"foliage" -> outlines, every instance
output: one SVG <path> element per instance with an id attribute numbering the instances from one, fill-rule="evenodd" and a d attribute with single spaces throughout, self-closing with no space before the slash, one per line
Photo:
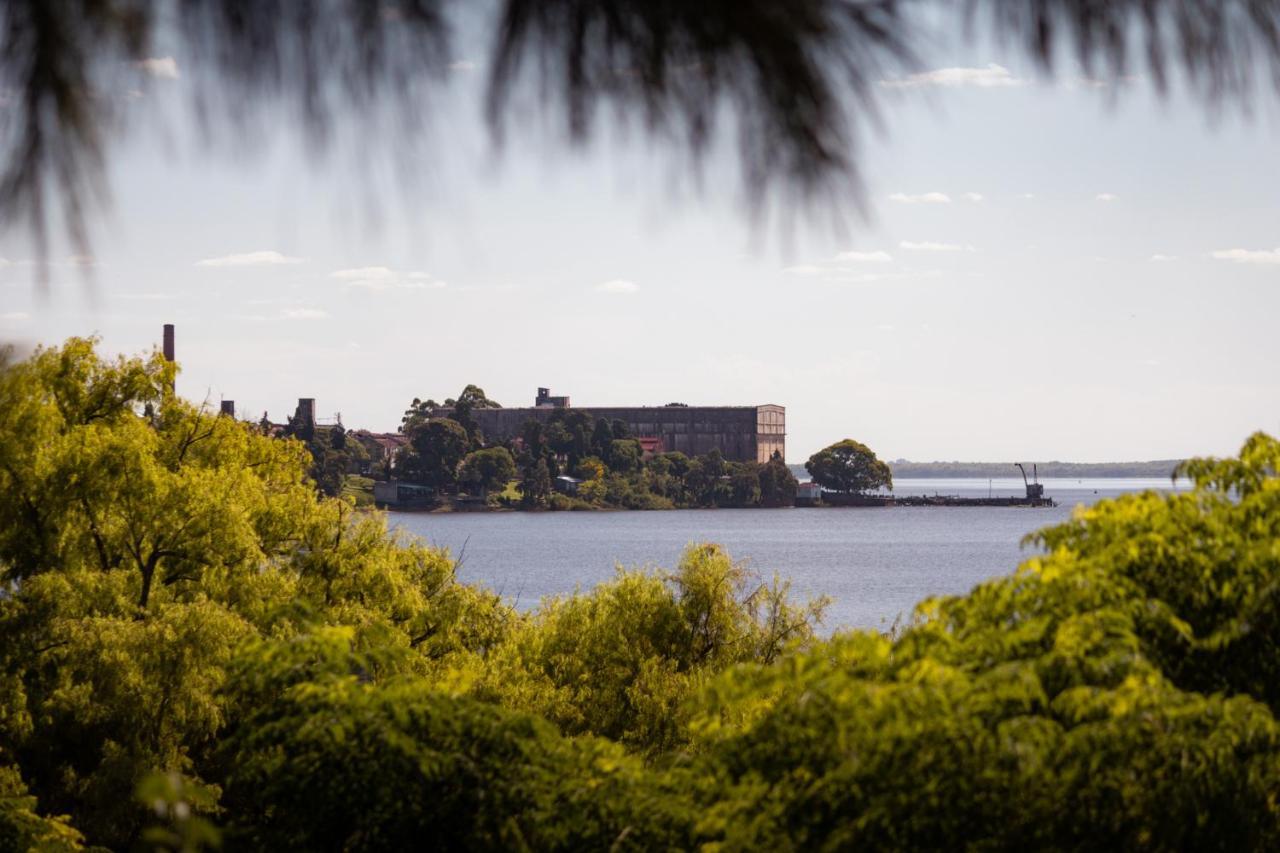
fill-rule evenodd
<path id="1" fill-rule="evenodd" d="M 0 849 L 78 850 L 84 847 L 194 849 L 222 838 L 230 849 L 397 849 L 402 847 L 580 849 L 1272 849 L 1280 845 L 1280 651 L 1280 441 L 1258 433 L 1230 460 L 1191 460 L 1180 470 L 1194 485 L 1182 494 L 1143 493 L 1100 502 L 1033 538 L 1045 551 L 966 594 L 924 601 L 901 632 L 815 635 L 824 602 L 794 603 L 784 582 L 761 583 L 715 545 L 691 545 L 675 571 L 620 570 L 611 581 L 517 614 L 492 593 L 458 583 L 448 554 L 389 535 L 383 517 L 319 495 L 306 479 L 303 446 L 191 407 L 168 393 L 171 370 L 160 358 L 106 360 L 76 339 L 0 371 Z M 754 475 L 763 494 L 768 469 L 666 454 L 628 476 L 609 470 L 593 481 L 611 500 L 636 503 L 663 487 L 706 490 L 719 501 Z"/>
<path id="2" fill-rule="evenodd" d="M 410 442 L 407 455 L 398 463 L 409 479 L 444 490 L 452 489 L 457 483 L 456 474 L 459 465 L 471 448 L 471 440 L 465 428 L 457 421 L 450 418 L 433 417 L 407 429 L 406 434 Z"/>
<path id="3" fill-rule="evenodd" d="M 786 651 L 811 641 L 826 602 L 821 599 L 801 606 L 789 602 L 785 583 L 761 584 L 716 545 L 689 546 L 674 574 L 619 570 L 614 580 L 597 586 L 590 594 L 548 599 L 497 655 L 480 689 L 480 695 L 548 718 L 569 734 L 599 734 L 650 754 L 674 748 L 684 743 L 685 700 L 707 674 L 743 662 L 770 663 Z"/>
<path id="4" fill-rule="evenodd" d="M 459 482 L 475 487 L 483 493 L 493 489 L 502 487 L 516 476 L 516 466 L 511 454 L 505 447 L 494 447 L 474 451 L 466 456 L 459 465 L 457 476 Z"/>
<path id="5" fill-rule="evenodd" d="M 873 451 L 865 445 L 852 439 L 844 439 L 816 453 L 806 462 L 805 467 L 815 482 L 824 487 L 840 493 L 860 493 L 885 488 L 892 488 L 892 474 L 887 464 L 878 459 Z"/>

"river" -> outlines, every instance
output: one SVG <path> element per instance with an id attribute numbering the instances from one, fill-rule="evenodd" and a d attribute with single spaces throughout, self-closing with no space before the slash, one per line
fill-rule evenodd
<path id="1" fill-rule="evenodd" d="M 827 595 L 833 598 L 825 620 L 828 631 L 846 627 L 886 628 L 909 615 L 917 602 L 932 595 L 964 593 L 983 580 L 1008 573 L 1033 552 L 1019 544 L 1027 533 L 1068 519 L 1075 506 L 1143 489 L 1171 490 L 1170 480 L 1109 479 L 1081 480 L 1045 480 L 1046 494 L 1060 503 L 1054 508 L 933 507 L 923 508 L 710 509 L 655 512 L 617 512 L 390 514 L 393 526 L 447 548 L 461 560 L 460 579 L 492 588 L 523 609 L 535 606 L 541 597 L 588 589 L 613 575 L 616 565 L 674 567 L 684 546 L 693 542 L 717 542 L 761 576 L 781 575 L 799 596 Z M 899 480 L 894 493 L 976 496 L 1021 494 L 1022 480 Z"/>

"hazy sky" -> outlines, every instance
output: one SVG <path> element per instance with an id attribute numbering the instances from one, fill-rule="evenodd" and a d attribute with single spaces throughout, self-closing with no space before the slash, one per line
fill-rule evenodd
<path id="1" fill-rule="evenodd" d="M 358 169 L 348 152 L 312 164 L 285 125 L 236 150 L 202 147 L 182 119 L 141 123 L 113 150 L 111 207 L 95 227 L 89 281 L 69 262 L 55 262 L 48 295 L 35 291 L 27 235 L 10 231 L 0 244 L 0 339 L 53 343 L 73 334 L 100 334 L 106 351 L 137 352 L 157 344 L 162 322 L 177 323 L 181 393 L 194 400 L 235 399 L 240 414 L 282 420 L 299 396 L 314 396 L 321 416 L 340 412 L 346 426 L 393 430 L 411 397 L 451 397 L 471 381 L 506 405 L 530 405 L 538 384 L 572 396 L 575 405 L 780 403 L 787 407 L 789 460 L 801 461 L 825 443 L 851 435 L 890 459 L 1115 460 L 1233 452 L 1251 430 L 1280 428 L 1280 109 L 1264 103 L 1249 122 L 1231 115 L 1210 123 L 1201 107 L 1176 95 L 1161 103 L 1140 78 L 1115 92 L 1066 75 L 1048 84 L 1006 54 L 938 51 L 933 72 L 885 88 L 884 131 L 862 149 L 870 221 L 859 220 L 854 198 L 842 204 L 843 232 L 824 219 L 755 225 L 741 202 L 729 146 L 711 158 L 700 190 L 671 151 L 631 138 L 600 139 L 589 151 L 570 151 L 555 129 L 522 127 L 495 153 L 479 119 L 483 65 L 464 55 L 435 107 L 411 180 L 391 158 Z M 180 55 L 140 72 L 138 105 L 165 110 L 188 82 Z"/>

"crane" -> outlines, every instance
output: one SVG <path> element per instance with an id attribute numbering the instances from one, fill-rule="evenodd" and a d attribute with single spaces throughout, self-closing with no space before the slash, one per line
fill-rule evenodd
<path id="1" fill-rule="evenodd" d="M 1020 463 L 1014 463 L 1021 471 L 1027 498 L 1031 500 L 1039 499 L 1043 498 L 1044 486 L 1038 482 L 1038 467 L 1033 462 L 1033 477 L 1031 482 L 1028 481 L 1024 466 Z"/>

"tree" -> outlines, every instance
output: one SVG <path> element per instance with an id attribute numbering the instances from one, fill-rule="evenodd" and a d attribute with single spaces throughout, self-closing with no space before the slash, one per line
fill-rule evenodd
<path id="1" fill-rule="evenodd" d="M 609 467 L 612 471 L 622 474 L 630 474 L 639 470 L 641 465 L 642 451 L 639 442 L 633 439 L 612 439 L 608 448 Z"/>
<path id="2" fill-rule="evenodd" d="M 464 427 L 453 419 L 436 417 L 428 420 L 410 430 L 408 436 L 412 451 L 405 465 L 407 473 L 424 484 L 441 489 L 451 489 L 456 483 L 457 467 L 470 449 L 470 440 Z"/>
<path id="3" fill-rule="evenodd" d="M 510 453 L 505 447 L 493 447 L 475 451 L 467 455 L 460 463 L 457 476 L 459 482 L 477 488 L 485 495 L 489 490 L 503 487 L 516 476 L 516 465 Z"/>
<path id="4" fill-rule="evenodd" d="M 522 474 L 521 481 L 518 487 L 522 495 L 522 504 L 528 507 L 540 507 L 545 505 L 551 493 L 552 488 L 551 475 L 545 459 L 539 458 L 535 461 L 526 463 L 522 468 Z"/>
<path id="5" fill-rule="evenodd" d="M 759 467 L 760 503 L 764 506 L 794 506 L 798 485 L 798 481 L 779 453 L 775 451 L 767 463 Z"/>
<path id="6" fill-rule="evenodd" d="M 885 488 L 892 489 L 892 474 L 888 465 L 877 458 L 873 451 L 865 445 L 851 439 L 846 439 L 827 447 L 810 457 L 804 466 L 815 482 L 824 487 L 843 494 L 859 493 Z"/>
<path id="7" fill-rule="evenodd" d="M 1176 66 L 1213 110 L 1226 100 L 1249 104 L 1258 79 L 1275 81 L 1280 65 L 1280 0 L 1118 0 L 1102 4 L 1096 0 L 976 0 L 952 16 L 912 14 L 897 0 L 745 0 L 735 3 L 654 3 L 649 0 L 502 0 L 491 19 L 487 110 L 495 136 L 502 137 L 506 109 L 515 92 L 540 91 L 557 100 L 571 138 L 580 142 L 602 128 L 597 114 L 636 115 L 655 139 L 682 141 L 697 158 L 727 126 L 736 129 L 742 182 L 750 199 L 840 197 L 840 190 L 859 187 L 854 145 L 866 120 L 877 112 L 880 81 L 920 69 L 913 47 L 980 19 L 994 36 L 1019 47 L 1048 73 L 1062 52 L 1080 59 L 1087 74 L 1117 81 L 1134 71 L 1136 54 L 1159 92 Z M 168 4 L 154 0 L 127 3 L 83 0 L 10 0 L 0 41 L 0 87 L 14 94 L 0 162 L 0 220 L 30 222 L 43 257 L 51 211 L 62 211 L 77 251 L 88 253 L 84 215 L 100 197 L 110 130 L 118 125 L 113 93 L 124 87 L 123 73 L 155 58 L 159 40 L 183 61 L 183 77 L 211 83 L 193 88 L 192 97 L 202 110 L 224 110 L 210 125 L 244 136 L 252 117 L 275 123 L 282 114 L 304 126 L 319 146 L 329 140 L 339 116 L 349 128 L 389 114 L 398 120 L 387 140 L 405 146 L 422 137 L 426 84 L 446 82 L 453 50 L 447 0 L 405 0 L 374 16 L 362 2 L 324 6 L 188 0 L 175 27 L 165 24 Z M 642 73 L 618 75 L 617 68 L 642 69 Z"/>
<path id="8" fill-rule="evenodd" d="M 609 421 L 604 418 L 598 418 L 595 423 L 591 438 L 591 452 L 596 456 L 605 461 L 606 465 L 610 464 L 609 451 L 614 436 Z"/>

